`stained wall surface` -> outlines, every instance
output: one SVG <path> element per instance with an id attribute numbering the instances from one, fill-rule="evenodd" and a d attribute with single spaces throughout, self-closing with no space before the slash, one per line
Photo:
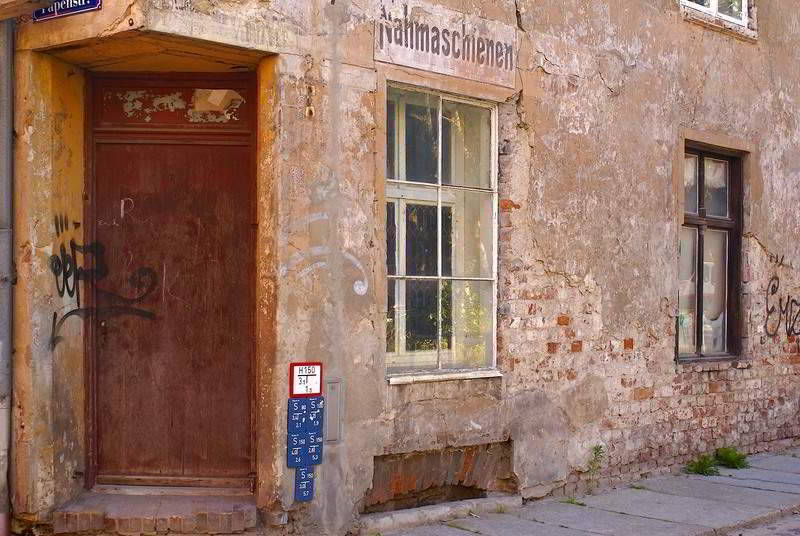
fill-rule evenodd
<path id="1" fill-rule="evenodd" d="M 793 186 L 800 171 L 796 111 L 800 91 L 797 67 L 800 18 L 776 0 L 757 0 L 753 29 L 739 32 L 687 14 L 676 0 L 441 1 L 431 3 L 514 26 L 518 49 L 514 89 L 374 62 L 373 37 L 379 1 L 132 0 L 100 12 L 19 28 L 19 76 L 17 98 L 17 248 L 20 282 L 17 287 L 15 511 L 45 521 L 51 508 L 78 491 L 49 461 L 59 448 L 68 460 L 82 460 L 86 449 L 79 438 L 64 444 L 62 433 L 82 437 L 82 383 L 78 365 L 63 372 L 71 389 L 56 391 L 61 351 L 78 360 L 82 346 L 78 321 L 55 354 L 48 346 L 49 320 L 59 308 L 48 267 L 57 194 L 80 198 L 81 182 L 51 165 L 62 161 L 59 113 L 78 122 L 79 90 L 63 105 L 45 74 L 75 69 L 69 83 L 81 81 L 80 69 L 149 70 L 145 43 L 174 56 L 169 71 L 184 62 L 197 66 L 195 51 L 144 40 L 126 49 L 124 40 L 157 32 L 197 48 L 216 44 L 241 50 L 241 63 L 252 62 L 252 54 L 273 55 L 259 69 L 263 102 L 259 138 L 259 420 L 258 505 L 268 513 L 289 511 L 288 524 L 299 532 L 341 534 L 354 525 L 372 486 L 375 457 L 511 442 L 513 479 L 524 497 L 569 494 L 680 468 L 694 456 L 727 444 L 752 453 L 799 442 L 800 346 L 778 311 L 767 316 L 768 307 L 799 293 L 800 246 L 794 241 L 800 195 Z M 384 198 L 386 82 L 394 80 L 498 102 L 499 214 L 497 367 L 502 377 L 389 386 L 385 376 L 386 267 Z M 693 141 L 736 150 L 744 156 L 744 232 L 741 255 L 742 350 L 737 359 L 708 363 L 676 363 L 675 342 L 678 287 L 678 236 L 683 210 L 683 149 Z M 293 471 L 285 468 L 286 368 L 291 361 L 323 360 L 328 377 L 343 380 L 342 441 L 326 446 L 325 461 L 318 472 L 316 499 L 304 507 L 292 503 Z M 606 454 L 599 468 L 589 471 L 592 448 L 601 444 Z M 92 64 L 92 50 L 104 51 L 104 62 Z M 768 294 L 771 278 L 781 278 L 776 294 Z"/>

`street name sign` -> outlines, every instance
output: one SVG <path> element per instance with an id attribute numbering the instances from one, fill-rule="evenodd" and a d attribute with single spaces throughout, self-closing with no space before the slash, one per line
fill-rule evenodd
<path id="1" fill-rule="evenodd" d="M 43 21 L 81 13 L 102 9 L 102 0 L 58 0 L 48 7 L 34 11 L 33 16 L 34 21 Z"/>

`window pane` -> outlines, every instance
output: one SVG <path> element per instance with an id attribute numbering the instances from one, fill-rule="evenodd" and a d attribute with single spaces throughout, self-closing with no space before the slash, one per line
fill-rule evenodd
<path id="1" fill-rule="evenodd" d="M 387 202 L 387 225 L 386 229 L 387 249 L 387 271 L 389 275 L 396 275 L 397 240 L 396 233 L 396 223 L 395 202 Z"/>
<path id="2" fill-rule="evenodd" d="M 438 369 L 437 343 L 438 281 L 390 280 L 388 287 L 388 308 L 390 312 L 387 316 L 387 368 L 390 373 L 395 372 Z"/>
<path id="3" fill-rule="evenodd" d="M 679 353 L 696 354 L 696 333 L 697 317 L 696 313 L 697 303 L 697 280 L 696 276 L 698 235 L 696 229 L 682 226 L 680 236 L 679 267 L 679 316 L 678 320 L 679 342 Z"/>
<path id="4" fill-rule="evenodd" d="M 406 242 L 405 246 L 406 258 L 406 275 L 436 276 L 438 271 L 437 246 L 437 207 L 433 205 L 410 204 L 406 205 Z"/>
<path id="5" fill-rule="evenodd" d="M 690 4 L 695 4 L 703 7 L 710 8 L 711 6 L 711 0 L 685 0 Z"/>
<path id="6" fill-rule="evenodd" d="M 685 212 L 696 214 L 698 213 L 698 157 L 694 155 L 686 155 L 684 163 L 685 206 Z"/>
<path id="7" fill-rule="evenodd" d="M 438 292 L 438 281 L 424 281 L 406 280 L 405 284 L 406 288 L 405 351 L 410 352 L 425 352 L 432 351 L 434 355 L 433 360 L 436 367 L 436 357 L 438 330 L 437 322 L 438 308 L 437 296 Z"/>
<path id="8" fill-rule="evenodd" d="M 396 346 L 396 326 L 397 322 L 396 315 L 396 298 L 398 281 L 390 279 L 387 284 L 387 307 L 386 330 L 386 350 L 389 354 L 395 352 Z"/>
<path id="9" fill-rule="evenodd" d="M 704 233 L 703 280 L 703 353 L 712 353 L 725 352 L 727 348 L 726 339 L 727 329 L 727 287 L 728 233 L 724 231 L 708 230 Z"/>
<path id="10" fill-rule="evenodd" d="M 485 108 L 459 103 L 443 102 L 442 139 L 442 166 L 443 184 L 448 184 L 491 189 L 491 111 Z"/>
<path id="11" fill-rule="evenodd" d="M 492 312 L 493 302 L 493 286 L 491 282 L 468 281 L 442 281 L 442 322 L 441 359 L 443 368 L 484 368 L 492 365 L 491 357 L 493 348 L 493 335 L 494 325 Z"/>
<path id="12" fill-rule="evenodd" d="M 393 154 L 387 150 L 387 159 L 393 158 L 394 171 L 389 176 L 399 180 L 433 183 L 438 183 L 438 159 L 439 125 L 438 113 L 439 97 L 429 94 L 390 89 L 388 93 L 387 114 L 391 108 L 395 110 L 395 125 L 387 119 L 387 144 L 393 143 L 395 148 Z"/>
<path id="13" fill-rule="evenodd" d="M 390 179 L 397 179 L 397 168 L 396 151 L 397 137 L 396 114 L 397 106 L 395 101 L 391 99 L 387 101 L 387 163 L 386 176 Z"/>
<path id="14" fill-rule="evenodd" d="M 406 149 L 406 180 L 419 182 L 434 183 L 438 182 L 438 113 L 435 107 L 407 104 L 406 109 L 406 131 L 405 135 Z"/>
<path id="15" fill-rule="evenodd" d="M 492 277 L 493 263 L 493 195 L 488 193 L 448 188 L 442 188 L 442 204 L 452 207 L 452 220 L 448 234 L 443 224 L 443 271 L 446 276 L 449 270 L 454 277 Z M 444 264 L 445 254 L 448 248 L 452 248 L 452 257 L 448 265 Z"/>
<path id="16" fill-rule="evenodd" d="M 452 267 L 453 263 L 452 259 L 453 255 L 453 236 L 452 232 L 453 226 L 453 211 L 451 206 L 442 206 L 442 226 L 441 230 L 442 234 L 442 276 L 453 276 Z"/>
<path id="17" fill-rule="evenodd" d="M 729 169 L 727 161 L 708 158 L 704 158 L 704 170 L 705 202 L 706 214 L 710 216 L 727 217 L 728 213 Z"/>
<path id="18" fill-rule="evenodd" d="M 741 20 L 743 17 L 743 12 L 742 8 L 743 0 L 718 0 L 718 12 L 725 15 Z"/>

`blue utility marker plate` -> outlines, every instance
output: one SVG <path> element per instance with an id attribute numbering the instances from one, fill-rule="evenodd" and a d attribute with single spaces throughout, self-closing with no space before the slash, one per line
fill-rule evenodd
<path id="1" fill-rule="evenodd" d="M 312 433 L 292 434 L 288 434 L 287 441 L 287 466 L 296 468 L 317 465 L 322 462 L 323 446 L 323 439 L 322 434 L 311 432 Z"/>
<path id="2" fill-rule="evenodd" d="M 295 476 L 295 501 L 302 502 L 307 502 L 313 500 L 314 490 L 314 471 L 313 467 L 300 467 L 296 469 Z"/>
<path id="3" fill-rule="evenodd" d="M 312 432 L 321 433 L 323 429 L 324 409 L 324 397 L 299 398 L 289 398 L 287 421 L 287 433 L 292 434 L 296 434 Z"/>

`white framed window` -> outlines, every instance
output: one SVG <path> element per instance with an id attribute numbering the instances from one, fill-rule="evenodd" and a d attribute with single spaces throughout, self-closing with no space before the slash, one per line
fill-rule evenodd
<path id="1" fill-rule="evenodd" d="M 387 164 L 386 168 L 387 254 L 388 277 L 386 347 L 388 374 L 400 373 L 489 369 L 495 366 L 496 330 L 497 214 L 496 107 L 488 103 L 399 86 L 390 86 L 387 93 Z"/>
<path id="2" fill-rule="evenodd" d="M 748 12 L 750 0 L 681 0 L 682 5 L 694 9 L 713 15 L 727 21 L 742 25 L 747 27 L 748 21 Z"/>

